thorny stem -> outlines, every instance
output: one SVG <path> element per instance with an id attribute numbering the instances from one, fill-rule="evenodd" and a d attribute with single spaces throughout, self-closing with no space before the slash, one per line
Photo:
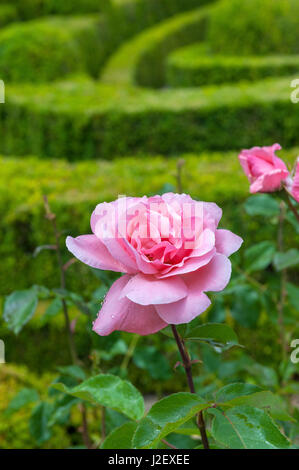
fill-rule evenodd
<path id="1" fill-rule="evenodd" d="M 66 270 L 64 265 L 60 248 L 60 238 L 61 234 L 58 230 L 56 222 L 56 215 L 51 211 L 49 203 L 47 196 L 43 196 L 46 213 L 46 218 L 50 221 L 52 225 L 56 243 L 56 250 L 60 275 L 60 285 L 62 289 L 66 289 L 66 281 L 65 272 Z M 77 365 L 80 364 L 77 353 L 72 331 L 71 324 L 66 301 L 62 299 L 63 312 L 64 314 L 66 331 L 68 339 L 69 349 L 73 364 Z M 81 408 L 82 420 L 82 436 L 84 443 L 87 448 L 92 448 L 92 445 L 88 429 L 87 410 L 83 403 L 80 408 Z"/>
<path id="2" fill-rule="evenodd" d="M 191 393 L 196 393 L 195 390 L 192 373 L 192 363 L 189 355 L 183 340 L 180 336 L 175 326 L 176 325 L 171 325 L 172 331 L 178 347 L 183 362 L 183 366 L 185 370 L 189 388 Z M 202 410 L 197 416 L 197 425 L 199 429 L 204 449 L 209 449 L 209 445 L 207 436 L 206 432 L 205 423 Z"/>

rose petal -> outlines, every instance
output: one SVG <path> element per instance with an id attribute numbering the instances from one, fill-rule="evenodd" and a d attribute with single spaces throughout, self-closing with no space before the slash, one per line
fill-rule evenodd
<path id="1" fill-rule="evenodd" d="M 187 323 L 191 321 L 196 317 L 202 313 L 210 306 L 211 302 L 210 300 L 204 293 L 193 290 L 191 290 L 186 298 L 172 304 L 158 305 L 156 307 L 158 313 L 163 320 L 169 324 L 178 324 Z"/>
<path id="2" fill-rule="evenodd" d="M 280 189 L 282 181 L 288 177 L 288 171 L 279 169 L 277 169 L 272 171 L 267 174 L 264 174 L 258 178 L 257 178 L 255 182 L 251 184 L 250 188 L 250 192 L 253 194 L 259 192 L 273 192 Z"/>
<path id="3" fill-rule="evenodd" d="M 239 249 L 243 242 L 242 238 L 236 235 L 230 231 L 222 229 L 218 229 L 216 232 L 216 248 L 217 252 L 223 254 L 227 256 L 229 256 L 235 252 Z"/>
<path id="4" fill-rule="evenodd" d="M 216 250 L 212 249 L 210 252 L 202 256 L 196 257 L 192 257 L 182 261 L 178 266 L 172 266 L 164 271 L 163 273 L 157 274 L 157 278 L 162 279 L 172 276 L 180 275 L 188 273 L 195 271 L 204 266 L 208 264 L 215 254 Z"/>
<path id="5" fill-rule="evenodd" d="M 147 276 L 139 273 L 130 280 L 122 291 L 122 295 L 125 296 L 133 302 L 142 305 L 166 304 L 175 302 L 187 296 L 187 288 L 183 280 L 178 277 L 161 280 L 158 279 L 153 276 Z"/>
<path id="6" fill-rule="evenodd" d="M 230 279 L 231 275 L 231 263 L 225 255 L 221 254 L 216 254 L 209 264 L 198 270 L 185 276 L 184 275 L 184 280 L 188 287 L 189 291 L 206 292 L 215 292 L 222 291 L 227 285 Z"/>
<path id="7" fill-rule="evenodd" d="M 138 305 L 132 302 L 126 297 L 122 297 L 122 291 L 130 279 L 130 276 L 126 275 L 118 279 L 112 286 L 107 294 L 103 305 L 93 326 L 93 330 L 101 336 L 105 336 L 117 330 L 144 335 L 152 334 L 162 329 L 167 325 L 160 317 L 153 306 L 144 306 Z"/>
<path id="8" fill-rule="evenodd" d="M 127 271 L 126 267 L 119 262 L 114 259 L 109 252 L 103 243 L 94 235 L 83 235 L 76 238 L 71 237 L 67 237 L 66 241 L 66 245 L 69 251 L 77 258 L 84 263 L 94 268 L 105 270 L 109 270 L 118 272 L 122 272 L 126 273 Z"/>

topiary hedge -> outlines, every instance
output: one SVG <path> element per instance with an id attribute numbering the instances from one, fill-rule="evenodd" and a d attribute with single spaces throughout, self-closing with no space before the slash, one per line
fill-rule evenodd
<path id="1" fill-rule="evenodd" d="M 160 24 L 147 30 L 122 46 L 111 58 L 106 66 L 102 75 L 102 80 L 108 83 L 112 83 L 120 85 L 129 85 L 136 84 L 147 87 L 154 87 L 158 88 L 163 86 L 165 81 L 165 64 L 167 55 L 173 50 L 180 46 L 192 43 L 198 40 L 203 40 L 205 36 L 206 26 L 211 9 L 210 7 L 196 9 L 167 20 Z"/>
<path id="2" fill-rule="evenodd" d="M 17 20 L 18 18 L 18 13 L 16 8 L 14 5 L 6 4 L 0 4 L 0 28 L 1 28 L 12 22 Z"/>
<path id="3" fill-rule="evenodd" d="M 266 144 L 279 140 L 284 147 L 291 147 L 298 143 L 298 124 L 297 107 L 290 101 L 290 84 L 293 77 L 281 79 L 269 79 L 236 87 L 227 85 L 206 87 L 200 90 L 194 89 L 154 91 L 125 87 L 114 87 L 85 80 L 74 82 L 53 83 L 49 89 L 47 85 L 6 86 L 6 103 L 0 107 L 0 124 L 3 131 L 0 143 L 0 152 L 12 155 L 24 155 L 33 153 L 42 157 L 65 158 L 71 160 L 99 158 L 112 158 L 116 155 L 147 153 L 152 154 L 158 153 L 166 154 L 209 150 L 227 150 L 251 147 L 259 142 Z"/>
<path id="4" fill-rule="evenodd" d="M 200 43 L 193 45 L 178 49 L 168 57 L 167 63 L 166 80 L 168 86 L 175 87 L 196 87 L 211 84 L 221 84 L 227 82 L 238 82 L 242 80 L 253 81 L 259 80 L 267 77 L 289 75 L 297 73 L 299 68 L 299 55 L 281 56 L 269 56 L 265 57 L 257 56 L 242 57 L 232 56 L 210 55 L 206 45 Z"/>
<path id="5" fill-rule="evenodd" d="M 104 10 L 110 2 L 110 0 L 34 0 L 10 0 L 10 2 L 16 9 L 21 20 L 27 20 L 52 14 L 57 15 L 69 15 L 93 13 Z M 1 0 L 1 2 L 8 2 L 8 0 Z"/>
<path id="6" fill-rule="evenodd" d="M 55 18 L 15 24 L 1 31 L 0 36 L 0 77 L 6 81 L 35 82 L 48 81 L 58 79 L 70 74 L 88 71 L 87 52 L 92 43 L 94 52 L 92 63 L 96 63 L 97 39 L 96 29 L 97 19 L 89 16 L 76 19 L 72 18 L 65 19 Z"/>
<path id="7" fill-rule="evenodd" d="M 207 38 L 212 48 L 215 53 L 235 55 L 284 54 L 299 54 L 299 0 L 223 0 L 216 5 L 211 17 L 209 25 Z"/>
<path id="8" fill-rule="evenodd" d="M 0 255 L 2 262 L 0 273 L 1 294 L 9 294 L 12 290 L 26 288 L 34 284 L 45 284 L 50 287 L 57 287 L 59 277 L 55 252 L 44 250 L 36 257 L 32 256 L 37 246 L 53 243 L 53 234 L 49 222 L 45 219 L 42 199 L 43 193 L 48 195 L 53 211 L 57 213 L 57 223 L 65 235 L 70 234 L 74 236 L 90 232 L 89 220 L 91 212 L 98 202 L 114 200 L 120 194 L 142 196 L 175 189 L 176 179 L 176 159 L 145 155 L 141 158 L 122 158 L 109 162 L 100 160 L 74 163 L 59 160 L 41 160 L 35 157 L 17 158 L 1 158 L 0 195 Z M 241 202 L 248 197 L 248 183 L 240 167 L 236 152 L 211 154 L 206 152 L 199 155 L 183 155 L 186 162 L 183 175 L 183 188 L 195 198 L 216 202 L 224 208 L 225 217 L 223 224 L 227 224 L 241 235 L 266 238 L 266 227 L 261 234 L 243 215 Z M 68 270 L 68 288 L 89 294 L 98 285 L 98 281 L 84 264 L 78 262 Z M 293 161 L 297 154 L 298 148 L 284 153 L 284 158 Z M 65 248 L 64 255 L 65 262 L 71 257 Z"/>
<path id="9" fill-rule="evenodd" d="M 123 0 L 114 0 L 106 7 L 105 14 L 101 19 L 100 34 L 100 40 L 103 45 L 102 54 L 102 66 L 111 54 L 119 47 L 121 43 L 144 30 L 167 18 L 192 9 L 203 6 L 209 3 L 212 3 L 216 0 Z"/>

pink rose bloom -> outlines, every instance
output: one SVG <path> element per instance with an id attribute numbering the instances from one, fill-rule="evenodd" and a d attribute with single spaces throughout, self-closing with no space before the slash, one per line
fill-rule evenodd
<path id="1" fill-rule="evenodd" d="M 275 144 L 270 147 L 254 147 L 249 150 L 243 150 L 239 156 L 239 159 L 244 171 L 250 182 L 250 193 L 265 192 L 273 192 L 281 189 L 282 182 L 290 175 L 284 162 L 275 155 L 275 151 L 281 150 L 281 146 L 279 144 Z"/>
<path id="2" fill-rule="evenodd" d="M 119 330 L 146 335 L 154 333 L 171 324 L 188 323 L 207 309 L 211 303 L 205 292 L 223 290 L 229 282 L 231 274 L 231 263 L 227 257 L 238 250 L 242 243 L 242 239 L 230 231 L 217 228 L 223 212 L 216 204 L 194 201 L 189 195 L 168 193 L 161 196 L 134 198 L 121 198 L 113 202 L 98 204 L 91 217 L 91 227 L 93 234 L 80 236 L 76 238 L 68 237 L 66 243 L 69 251 L 84 263 L 95 268 L 125 273 L 110 288 L 92 329 L 100 335 L 108 335 L 115 330 Z"/>

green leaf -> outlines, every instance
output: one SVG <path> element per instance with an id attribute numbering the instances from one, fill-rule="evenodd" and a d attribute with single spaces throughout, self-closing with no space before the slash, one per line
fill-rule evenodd
<path id="1" fill-rule="evenodd" d="M 138 422 L 127 422 L 121 426 L 111 432 L 107 437 L 100 448 L 104 449 L 132 449 L 132 442 L 134 434 L 138 425 Z"/>
<path id="2" fill-rule="evenodd" d="M 247 213 L 251 216 L 262 215 L 260 216 L 271 217 L 278 216 L 280 212 L 280 207 L 278 202 L 272 197 L 266 194 L 257 194 L 259 195 L 252 196 L 247 199 L 244 206 Z"/>
<path id="3" fill-rule="evenodd" d="M 73 388 L 69 388 L 62 384 L 53 384 L 52 387 L 63 392 L 92 403 L 112 408 L 114 410 L 124 414 L 133 420 L 142 418 L 144 411 L 144 401 L 142 396 L 138 390 L 129 382 L 121 379 L 119 377 L 108 374 L 101 374 L 88 379 L 79 385 Z"/>
<path id="4" fill-rule="evenodd" d="M 299 264 L 299 250 L 295 249 L 290 249 L 290 250 L 284 253 L 277 253 L 274 258 L 274 265 L 277 271 L 281 271 L 281 270 L 295 266 Z"/>
<path id="5" fill-rule="evenodd" d="M 255 245 L 251 247 L 245 251 L 246 271 L 249 273 L 256 271 L 262 270 L 268 267 L 272 263 L 273 259 L 276 249 L 275 245 L 271 242 L 265 241 Z"/>
<path id="6" fill-rule="evenodd" d="M 145 418 L 141 420 L 136 430 L 133 441 L 134 448 L 151 448 L 156 446 L 162 438 L 173 432 L 183 424 L 194 416 L 200 411 L 205 409 L 209 406 L 209 403 L 204 403 L 200 397 L 194 394 L 181 392 L 181 393 L 173 394 L 155 403 Z"/>
<path id="7" fill-rule="evenodd" d="M 243 396 L 247 396 L 257 392 L 261 391 L 261 388 L 255 385 L 251 384 L 237 383 L 232 383 L 234 384 L 229 384 L 223 387 L 216 393 L 215 398 L 216 403 L 227 402 L 235 398 Z"/>
<path id="8" fill-rule="evenodd" d="M 42 318 L 41 319 L 41 324 L 44 325 L 48 323 L 51 319 L 61 312 L 63 307 L 62 302 L 60 298 L 55 298 L 50 304 L 46 310 Z"/>
<path id="9" fill-rule="evenodd" d="M 4 413 L 5 416 L 9 416 L 18 411 L 22 408 L 29 404 L 36 402 L 39 398 L 37 391 L 34 389 L 26 388 L 21 389 L 18 394 L 12 399 Z"/>
<path id="10" fill-rule="evenodd" d="M 231 327 L 225 324 L 207 323 L 187 330 L 184 337 L 185 340 L 198 341 L 202 341 L 216 345 L 220 347 L 223 346 L 231 346 L 238 345 L 238 338 L 236 334 Z"/>
<path id="11" fill-rule="evenodd" d="M 269 391 L 264 391 L 252 384 L 246 384 L 236 383 L 234 384 L 229 384 L 218 391 L 216 395 L 216 403 L 222 408 L 231 408 L 242 405 L 245 405 L 263 409 L 268 409 L 273 418 L 285 421 L 293 421 L 293 418 L 288 414 L 284 400 L 280 397 L 275 395 Z"/>
<path id="12" fill-rule="evenodd" d="M 20 332 L 26 323 L 31 319 L 35 312 L 38 303 L 38 299 L 35 291 L 31 289 L 32 290 L 16 291 L 6 298 L 4 305 L 4 314 L 3 312 L 4 319 L 8 325 L 8 328 L 16 334 Z"/>
<path id="13" fill-rule="evenodd" d="M 49 427 L 49 421 L 53 411 L 53 405 L 47 402 L 40 402 L 34 409 L 31 415 L 29 425 L 30 433 L 37 442 L 39 446 L 51 438 L 51 431 Z"/>
<path id="14" fill-rule="evenodd" d="M 234 318 L 240 325 L 249 328 L 255 328 L 260 315 L 262 307 L 260 294 L 251 288 L 250 286 L 245 285 L 241 286 L 235 291 L 233 303 L 231 309 L 231 313 Z"/>
<path id="15" fill-rule="evenodd" d="M 299 309 L 299 287 L 295 286 L 294 284 L 288 283 L 287 282 L 286 287 L 290 304 L 297 310 Z"/>
<path id="16" fill-rule="evenodd" d="M 258 408 L 247 406 L 239 406 L 226 411 L 222 411 L 218 409 L 210 409 L 209 413 L 214 415 L 211 431 L 212 435 L 216 441 L 229 448 L 236 449 L 272 449 L 287 448 L 291 445 L 289 442 L 266 412 Z"/>
<path id="17" fill-rule="evenodd" d="M 198 427 L 195 423 L 195 421 L 192 417 L 192 419 L 188 421 L 174 431 L 175 434 L 185 435 L 189 436 L 196 435 L 200 435 L 200 432 Z"/>

